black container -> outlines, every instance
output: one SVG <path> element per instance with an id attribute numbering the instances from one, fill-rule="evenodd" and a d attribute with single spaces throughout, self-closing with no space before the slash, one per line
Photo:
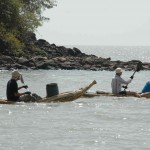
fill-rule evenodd
<path id="1" fill-rule="evenodd" d="M 59 94 L 59 92 L 58 88 L 57 83 L 51 83 L 46 85 L 46 89 L 47 97 L 49 97 L 54 96 Z"/>

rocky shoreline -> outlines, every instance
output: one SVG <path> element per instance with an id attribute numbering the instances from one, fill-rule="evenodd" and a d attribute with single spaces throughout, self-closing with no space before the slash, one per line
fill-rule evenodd
<path id="1" fill-rule="evenodd" d="M 126 70 L 134 70 L 139 60 L 133 60 L 125 62 L 117 60 L 118 61 L 111 61 L 111 58 L 104 58 L 98 57 L 94 55 L 88 55 L 84 53 L 83 53 L 77 48 L 67 48 L 63 46 L 56 46 L 55 44 L 51 44 L 49 43 L 45 40 L 41 39 L 37 40 L 35 34 L 31 34 L 28 41 L 29 43 L 29 47 L 27 52 L 28 52 L 26 56 L 19 57 L 15 57 L 10 54 L 9 55 L 9 50 L 6 42 L 1 40 L 0 43 L 0 70 L 21 69 L 44 69 L 49 70 L 47 69 L 54 70 L 60 69 L 69 70 L 75 70 L 73 69 L 80 70 L 85 70 L 100 71 L 105 70 L 112 71 L 116 69 L 118 67 L 120 67 Z M 150 63 L 143 62 L 142 65 L 142 70 L 150 70 Z M 33 46 L 43 51 L 35 51 L 31 48 Z"/>

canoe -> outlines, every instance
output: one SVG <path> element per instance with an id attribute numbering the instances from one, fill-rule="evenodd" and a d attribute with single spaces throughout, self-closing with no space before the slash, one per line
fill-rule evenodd
<path id="1" fill-rule="evenodd" d="M 73 101 L 83 96 L 83 94 L 85 94 L 95 83 L 96 85 L 96 81 L 94 80 L 93 82 L 86 87 L 84 88 L 82 88 L 78 90 L 69 92 L 65 92 L 54 96 L 42 98 L 42 99 L 35 102 L 39 103 L 43 103 L 58 102 L 66 102 Z M 12 104 L 16 103 L 16 102 L 4 100 L 1 99 L 0 102 L 0 104 Z"/>
<path id="2" fill-rule="evenodd" d="M 99 91 L 94 92 L 96 93 L 92 92 L 85 92 L 87 93 L 83 94 L 83 97 L 90 97 L 88 98 L 99 96 L 104 96 L 117 97 L 134 97 L 131 95 L 119 95 L 113 94 L 109 92 Z M 150 92 L 146 92 L 148 93 L 142 93 L 141 95 L 141 99 L 142 97 L 149 98 L 150 98 Z"/>
<path id="3" fill-rule="evenodd" d="M 96 85 L 96 81 L 94 80 L 93 82 L 86 87 L 73 92 L 74 91 L 70 92 L 65 92 L 61 94 L 55 96 L 43 98 L 44 99 L 37 101 L 40 102 L 48 102 L 46 103 L 53 102 L 64 102 L 73 101 L 83 96 L 83 94 L 87 92 L 95 83 Z"/>

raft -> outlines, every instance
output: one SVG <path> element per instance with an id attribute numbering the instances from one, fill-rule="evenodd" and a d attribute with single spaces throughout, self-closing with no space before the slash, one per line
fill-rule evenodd
<path id="1" fill-rule="evenodd" d="M 36 103 L 43 103 L 58 102 L 66 102 L 73 101 L 83 96 L 85 92 L 86 93 L 95 83 L 96 85 L 96 81 L 94 80 L 93 82 L 86 87 L 84 88 L 79 89 L 79 90 L 69 92 L 65 92 L 54 96 L 42 98 L 41 100 L 36 101 Z M 16 103 L 16 102 L 4 100 L 1 99 L 0 102 L 0 104 L 12 104 Z"/>
<path id="2" fill-rule="evenodd" d="M 113 94 L 109 92 L 99 91 L 94 92 L 96 93 L 92 92 L 87 92 L 83 94 L 83 97 L 90 97 L 88 98 L 99 96 L 103 96 L 116 97 L 135 97 L 131 95 L 119 95 Z M 141 98 L 144 97 L 146 98 L 150 98 L 150 92 L 145 92 L 147 93 L 143 93 L 141 94 Z"/>
<path id="3" fill-rule="evenodd" d="M 61 94 L 55 96 L 43 98 L 44 99 L 37 101 L 40 102 L 48 102 L 46 103 L 53 102 L 64 102 L 73 101 L 83 96 L 83 94 L 87 92 L 95 83 L 96 85 L 96 81 L 94 80 L 93 82 L 86 87 L 73 92 L 65 92 Z"/>

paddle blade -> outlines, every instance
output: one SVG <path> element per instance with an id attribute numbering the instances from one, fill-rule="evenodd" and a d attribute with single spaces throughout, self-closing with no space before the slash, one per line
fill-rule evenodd
<path id="1" fill-rule="evenodd" d="M 22 74 L 20 77 L 21 82 L 24 84 L 24 80 Z"/>
<path id="2" fill-rule="evenodd" d="M 136 67 L 136 71 L 139 72 L 142 68 L 142 62 L 139 61 Z"/>

